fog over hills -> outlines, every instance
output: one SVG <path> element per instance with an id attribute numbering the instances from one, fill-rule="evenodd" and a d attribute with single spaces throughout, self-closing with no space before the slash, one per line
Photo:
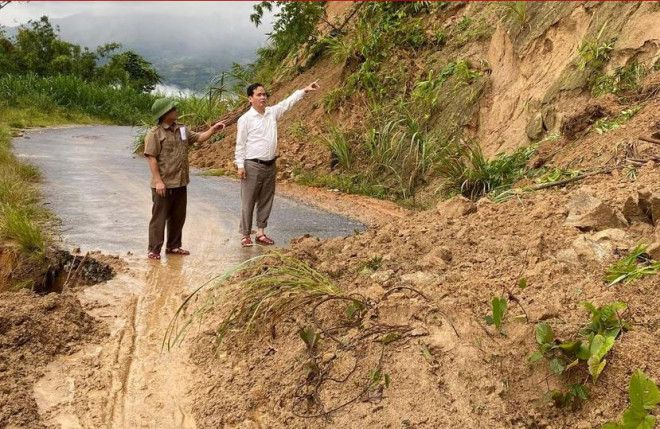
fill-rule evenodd
<path id="1" fill-rule="evenodd" d="M 257 29 L 249 20 L 253 3 L 231 4 L 209 3 L 209 11 L 205 14 L 200 7 L 187 8 L 185 3 L 164 4 L 153 3 L 152 11 L 147 7 L 133 8 L 130 3 L 122 10 L 110 12 L 83 12 L 64 17 L 50 19 L 52 25 L 59 26 L 61 39 L 95 50 L 97 46 L 110 42 L 120 42 L 124 50 L 134 50 L 152 63 L 163 77 L 163 83 L 193 90 L 201 90 L 212 78 L 230 67 L 234 61 L 243 64 L 256 59 L 255 50 L 265 44 L 267 39 L 266 33 L 271 30 L 269 18 Z M 16 27 L 6 29 L 9 35 L 16 33 Z"/>

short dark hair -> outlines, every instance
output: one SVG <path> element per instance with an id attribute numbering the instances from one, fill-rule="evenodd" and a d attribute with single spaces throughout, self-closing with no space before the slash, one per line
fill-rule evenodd
<path id="1" fill-rule="evenodd" d="M 247 87 L 247 96 L 249 97 L 254 95 L 254 91 L 259 87 L 263 87 L 263 85 L 259 83 L 253 83 Z"/>

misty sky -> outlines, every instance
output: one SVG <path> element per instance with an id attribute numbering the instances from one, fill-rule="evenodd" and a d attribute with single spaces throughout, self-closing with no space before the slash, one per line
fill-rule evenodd
<path id="1" fill-rule="evenodd" d="M 15 27 L 40 18 L 45 15 L 58 30 L 62 40 L 87 47 L 94 51 L 96 47 L 109 42 L 119 42 L 125 50 L 134 50 L 152 63 L 162 77 L 162 83 L 184 89 L 199 90 L 222 71 L 228 70 L 232 63 L 245 64 L 256 59 L 256 50 L 267 43 L 267 33 L 272 30 L 272 14 L 268 14 L 262 19 L 263 25 L 257 27 L 248 19 L 256 2 L 175 2 L 130 2 L 84 1 L 69 2 L 36 1 L 32 2 L 13 2 L 0 9 L 0 26 Z"/>
<path id="2" fill-rule="evenodd" d="M 91 13 L 101 15 L 114 15 L 127 13 L 146 14 L 156 11 L 163 13 L 169 13 L 195 19 L 195 16 L 212 15 L 220 22 L 228 26 L 239 25 L 244 26 L 247 20 L 249 24 L 249 15 L 252 11 L 252 6 L 257 2 L 245 2 L 241 1 L 229 2 L 177 2 L 173 1 L 163 2 L 106 2 L 102 1 L 84 2 L 38 1 L 34 2 L 12 2 L 0 10 L 0 25 L 13 26 L 23 24 L 32 19 L 37 19 L 44 15 L 54 18 L 62 18 L 80 13 Z M 252 26 L 255 32 L 263 33 L 262 29 L 257 29 Z"/>

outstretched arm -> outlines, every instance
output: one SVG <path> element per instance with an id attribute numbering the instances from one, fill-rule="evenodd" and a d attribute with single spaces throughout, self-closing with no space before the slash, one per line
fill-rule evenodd
<path id="1" fill-rule="evenodd" d="M 289 110 L 292 106 L 303 98 L 306 93 L 319 89 L 318 80 L 312 83 L 301 90 L 297 90 L 290 96 L 286 99 L 279 103 L 274 106 L 273 107 L 276 115 L 276 119 L 279 120 L 285 112 Z"/>
<path id="2" fill-rule="evenodd" d="M 213 125 L 206 131 L 197 135 L 197 139 L 193 141 L 192 136 L 192 132 L 191 135 L 190 142 L 193 143 L 199 142 L 200 143 L 204 142 L 210 138 L 218 132 L 225 128 L 225 123 L 221 121 Z"/>

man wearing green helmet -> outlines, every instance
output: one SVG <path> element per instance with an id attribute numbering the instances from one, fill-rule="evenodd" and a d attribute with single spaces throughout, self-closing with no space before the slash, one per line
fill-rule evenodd
<path id="1" fill-rule="evenodd" d="M 178 118 L 177 103 L 169 98 L 162 98 L 155 101 L 151 109 L 153 120 L 158 123 L 149 130 L 145 138 L 145 147 L 144 154 L 147 159 L 152 176 L 150 186 L 152 190 L 152 216 L 149 227 L 148 259 L 160 259 L 161 249 L 164 243 L 165 227 L 168 231 L 166 249 L 167 254 L 188 255 L 189 251 L 182 249 L 182 229 L 185 222 L 187 201 L 187 186 L 190 180 L 189 175 L 188 152 L 190 145 L 207 140 L 226 126 L 223 122 L 218 122 L 202 133 L 195 132 L 176 122 Z"/>

